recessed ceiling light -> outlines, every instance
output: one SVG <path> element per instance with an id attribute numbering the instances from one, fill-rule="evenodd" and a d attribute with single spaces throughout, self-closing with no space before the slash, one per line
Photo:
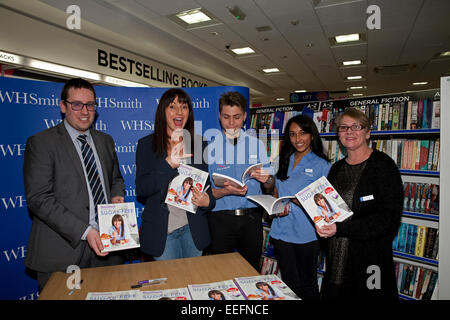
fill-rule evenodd
<path id="1" fill-rule="evenodd" d="M 266 68 L 262 70 L 264 71 L 262 72 L 269 73 L 273 73 L 281 71 L 277 68 Z"/>
<path id="2" fill-rule="evenodd" d="M 185 22 L 190 25 L 192 24 L 204 22 L 212 20 L 211 19 L 211 18 L 203 12 L 202 12 L 200 7 L 196 9 L 186 11 L 176 14 L 177 17 Z"/>
<path id="3" fill-rule="evenodd" d="M 356 41 L 360 40 L 360 35 L 356 33 L 357 34 L 351 34 L 335 36 L 334 38 L 335 38 L 336 43 L 343 43 Z"/>
<path id="4" fill-rule="evenodd" d="M 357 80 L 362 79 L 362 76 L 358 75 L 360 76 L 349 76 L 348 75 L 347 80 Z"/>
<path id="5" fill-rule="evenodd" d="M 241 47 L 243 48 L 239 48 L 231 49 L 231 52 L 232 50 L 235 54 L 239 55 L 248 54 L 256 53 L 255 52 L 252 48 L 248 47 Z"/>
<path id="6" fill-rule="evenodd" d="M 439 56 L 443 57 L 447 57 L 450 56 L 450 51 L 445 51 L 447 52 L 442 52 Z"/>
<path id="7" fill-rule="evenodd" d="M 427 82 L 415 82 L 411 84 L 415 85 L 425 85 L 429 83 Z"/>
<path id="8" fill-rule="evenodd" d="M 341 63 L 345 66 L 354 65 L 358 65 L 362 63 L 362 61 L 360 60 L 352 60 L 350 61 L 344 61 Z"/>

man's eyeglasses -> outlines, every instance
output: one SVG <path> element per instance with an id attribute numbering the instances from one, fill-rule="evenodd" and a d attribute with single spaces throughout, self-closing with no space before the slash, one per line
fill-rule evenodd
<path id="1" fill-rule="evenodd" d="M 94 102 L 83 103 L 79 101 L 74 101 L 72 102 L 65 100 L 65 102 L 70 104 L 73 111 L 81 111 L 85 105 L 88 111 L 95 111 L 98 103 Z"/>
<path id="2" fill-rule="evenodd" d="M 347 132 L 347 131 L 350 127 L 351 131 L 359 131 L 363 129 L 365 127 L 359 124 L 354 124 L 350 126 L 342 125 L 337 128 L 338 130 L 338 132 Z"/>

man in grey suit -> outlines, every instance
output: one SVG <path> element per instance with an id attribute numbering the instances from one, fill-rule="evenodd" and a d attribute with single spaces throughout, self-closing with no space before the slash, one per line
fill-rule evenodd
<path id="1" fill-rule="evenodd" d="M 65 272 L 68 266 L 75 265 L 81 268 L 119 264 L 124 261 L 119 253 L 104 253 L 98 230 L 98 223 L 96 213 L 96 204 L 124 202 L 124 182 L 120 171 L 114 143 L 111 136 L 93 129 L 92 125 L 96 115 L 96 95 L 93 86 L 86 80 L 76 78 L 68 81 L 63 88 L 61 93 L 60 110 L 66 117 L 60 124 L 28 138 L 24 158 L 23 172 L 27 202 L 33 221 L 24 265 L 36 271 L 40 291 L 44 287 L 52 272 L 59 271 Z"/>

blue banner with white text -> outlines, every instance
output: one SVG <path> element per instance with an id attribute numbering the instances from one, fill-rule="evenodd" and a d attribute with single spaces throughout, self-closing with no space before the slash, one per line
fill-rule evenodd
<path id="1" fill-rule="evenodd" d="M 20 299 L 29 300 L 39 298 L 37 282 L 31 271 L 26 269 L 24 263 L 32 220 L 28 211 L 23 182 L 22 167 L 26 141 L 28 137 L 56 125 L 62 121 L 59 104 L 62 83 L 44 82 L 0 77 L 0 103 L 2 114 L 0 121 L 0 235 L 0 299 L 16 300 Z M 125 180 L 125 202 L 135 201 L 139 226 L 141 221 L 142 205 L 135 200 L 135 155 L 137 143 L 139 139 L 153 132 L 155 111 L 160 97 L 169 88 L 135 88 L 96 86 L 98 109 L 98 116 L 95 123 L 95 128 L 112 136 L 116 144 L 116 149 L 122 174 Z M 197 134 L 202 134 L 210 128 L 220 129 L 218 105 L 218 101 L 221 94 L 228 91 L 238 91 L 249 100 L 249 89 L 244 87 L 193 87 L 183 89 L 189 94 L 193 103 Z"/>

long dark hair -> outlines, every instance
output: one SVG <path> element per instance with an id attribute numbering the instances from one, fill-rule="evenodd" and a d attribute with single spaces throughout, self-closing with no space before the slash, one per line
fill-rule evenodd
<path id="1" fill-rule="evenodd" d="M 155 116 L 155 128 L 153 138 L 153 151 L 162 156 L 167 152 L 168 143 L 170 138 L 167 133 L 167 123 L 166 116 L 165 112 L 167 107 L 178 97 L 178 101 L 181 103 L 187 103 L 189 110 L 189 115 L 186 123 L 183 129 L 187 130 L 191 137 L 191 150 L 193 150 L 194 132 L 194 124 L 193 109 L 191 100 L 188 94 L 183 90 L 179 88 L 173 88 L 164 92 L 159 101 Z"/>
<path id="2" fill-rule="evenodd" d="M 296 123 L 303 131 L 312 135 L 311 147 L 311 151 L 319 157 L 329 161 L 326 155 L 324 154 L 322 141 L 317 128 L 315 124 L 312 119 L 308 116 L 304 115 L 298 115 L 291 118 L 287 123 L 285 128 L 285 132 L 283 140 L 283 144 L 280 152 L 279 159 L 279 167 L 277 172 L 276 177 L 282 181 L 288 179 L 287 172 L 288 172 L 289 162 L 290 157 L 296 150 L 292 144 L 290 140 L 289 133 L 289 129 L 292 123 Z"/>

